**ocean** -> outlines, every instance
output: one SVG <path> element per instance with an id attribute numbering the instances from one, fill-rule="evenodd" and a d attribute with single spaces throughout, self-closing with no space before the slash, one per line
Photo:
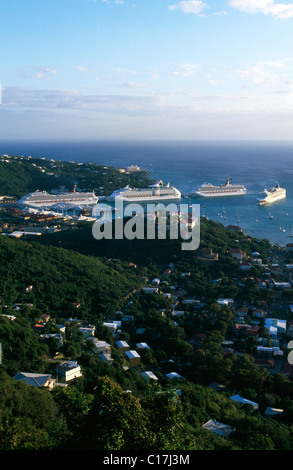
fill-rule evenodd
<path id="1" fill-rule="evenodd" d="M 293 241 L 293 180 L 293 142 L 255 141 L 168 141 L 129 141 L 35 142 L 0 142 L 0 154 L 19 155 L 36 157 L 53 158 L 57 160 L 81 162 L 90 162 L 122 168 L 133 164 L 149 171 L 151 177 L 177 187 L 185 196 L 192 190 L 206 181 L 215 184 L 224 184 L 229 177 L 232 184 L 243 184 L 247 189 L 247 194 L 243 196 L 208 198 L 192 198 L 187 202 L 200 204 L 201 215 L 226 225 L 238 225 L 248 234 L 254 237 L 268 239 L 283 246 Z M 257 198 L 264 189 L 273 187 L 278 183 L 287 190 L 287 198 L 265 207 L 257 205 Z M 186 198 L 180 201 L 186 203 Z"/>

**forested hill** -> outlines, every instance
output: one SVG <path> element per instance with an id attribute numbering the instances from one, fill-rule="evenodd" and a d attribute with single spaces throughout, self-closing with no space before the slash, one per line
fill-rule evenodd
<path id="1" fill-rule="evenodd" d="M 44 311 L 50 310 L 51 314 L 58 314 L 77 315 L 74 311 L 74 303 L 79 305 L 78 315 L 87 318 L 87 313 L 91 311 L 91 318 L 100 319 L 106 314 L 110 314 L 119 309 L 129 291 L 141 286 L 142 282 L 139 270 L 132 270 L 128 268 L 128 264 L 117 261 L 113 262 L 86 256 L 70 250 L 17 240 L 1 236 L 0 241 L 0 276 L 1 280 L 0 287 L 0 298 L 4 305 L 12 305 L 18 302 L 26 303 L 30 302 Z M 26 293 L 24 288 L 29 285 L 33 287 L 31 292 Z"/>
<path id="2" fill-rule="evenodd" d="M 97 195 L 109 195 L 116 189 L 124 187 L 128 184 L 133 187 L 144 187 L 154 182 L 146 171 L 122 172 L 117 168 L 90 163 L 82 163 L 58 161 L 41 158 L 37 158 L 14 156 L 0 156 L 0 195 L 13 196 L 18 198 L 37 189 L 48 191 L 63 185 L 67 190 L 71 190 L 74 184 L 81 190 L 95 191 Z"/>

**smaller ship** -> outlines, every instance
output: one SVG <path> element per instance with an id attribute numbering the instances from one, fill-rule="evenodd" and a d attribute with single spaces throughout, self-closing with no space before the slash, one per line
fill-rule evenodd
<path id="1" fill-rule="evenodd" d="M 278 183 L 276 186 L 270 189 L 269 190 L 265 189 L 258 199 L 259 206 L 260 205 L 270 204 L 272 203 L 282 199 L 286 198 L 286 189 L 280 187 Z"/>
<path id="2" fill-rule="evenodd" d="M 210 183 L 205 183 L 195 189 L 189 196 L 201 196 L 210 197 L 225 196 L 229 196 L 244 195 L 247 191 L 244 185 L 230 184 L 230 178 L 228 178 L 225 184 L 219 185 L 217 186 Z"/>

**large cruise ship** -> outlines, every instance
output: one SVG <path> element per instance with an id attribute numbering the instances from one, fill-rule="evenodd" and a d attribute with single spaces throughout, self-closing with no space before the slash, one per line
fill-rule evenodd
<path id="1" fill-rule="evenodd" d="M 259 204 L 262 205 L 269 204 L 285 198 L 286 198 L 286 189 L 282 188 L 281 188 L 278 183 L 274 188 L 267 190 L 266 188 L 264 191 L 258 199 Z"/>
<path id="2" fill-rule="evenodd" d="M 91 206 L 96 204 L 98 202 L 98 198 L 94 192 L 78 192 L 74 189 L 70 192 L 51 194 L 44 191 L 40 191 L 38 190 L 32 193 L 26 195 L 21 198 L 17 203 L 27 206 L 37 208 L 50 208 L 54 207 L 58 208 L 58 206 L 77 207 Z"/>
<path id="3" fill-rule="evenodd" d="M 156 200 L 173 200 L 181 198 L 181 193 L 176 187 L 170 186 L 169 182 L 165 187 L 162 181 L 160 181 L 153 185 L 152 185 L 147 188 L 133 188 L 126 186 L 125 188 L 114 191 L 111 195 L 107 197 L 107 201 L 112 202 L 116 200 L 120 200 L 128 202 L 135 202 L 139 201 L 144 202 Z"/>
<path id="4" fill-rule="evenodd" d="M 244 195 L 247 191 L 244 185 L 230 184 L 230 179 L 227 179 L 226 183 L 221 185 L 216 186 L 210 183 L 205 183 L 198 187 L 192 192 L 191 191 L 190 196 L 203 196 L 207 197 L 228 196 Z"/>

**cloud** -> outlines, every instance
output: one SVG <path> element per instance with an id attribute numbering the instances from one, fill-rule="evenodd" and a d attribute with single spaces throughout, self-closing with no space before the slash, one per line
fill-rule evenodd
<path id="1" fill-rule="evenodd" d="M 283 84 L 287 81 L 286 76 L 279 74 L 280 69 L 283 69 L 287 60 L 277 60 L 275 61 L 269 61 L 259 62 L 255 64 L 247 66 L 241 69 L 236 72 L 238 76 L 242 79 L 247 79 L 255 84 L 259 84 L 269 86 L 279 86 Z"/>
<path id="2" fill-rule="evenodd" d="M 213 12 L 208 15 L 202 12 L 206 9 L 210 9 L 209 5 L 204 2 L 200 0 L 183 0 L 178 3 L 169 6 L 170 11 L 171 10 L 179 10 L 185 13 L 192 13 L 197 15 L 198 16 L 218 16 L 225 15 L 228 13 L 225 11 Z"/>
<path id="3" fill-rule="evenodd" d="M 73 65 L 73 69 L 74 68 L 79 71 L 87 71 L 88 69 L 86 67 L 78 65 Z"/>
<path id="4" fill-rule="evenodd" d="M 127 113 L 138 109 L 150 112 L 158 108 L 162 103 L 161 97 L 157 96 L 153 96 L 129 94 L 106 95 L 92 94 L 84 94 L 76 91 L 60 90 L 39 90 L 23 87 L 4 87 L 2 93 L 2 109 L 12 109 L 20 111 L 45 110 L 54 110 L 58 112 L 62 110 L 75 110 L 80 113 L 84 111 L 96 114 L 111 113 Z"/>
<path id="5" fill-rule="evenodd" d="M 240 11 L 252 14 L 261 13 L 272 16 L 278 19 L 287 19 L 293 17 L 293 3 L 288 4 L 280 3 L 275 3 L 275 0 L 230 0 L 230 5 L 237 10 Z"/>
<path id="6" fill-rule="evenodd" d="M 180 65 L 173 73 L 173 75 L 187 77 L 194 74 L 198 72 L 200 68 L 200 65 L 196 64 L 182 64 L 184 65 Z"/>
<path id="7" fill-rule="evenodd" d="M 204 9 L 208 7 L 206 3 L 205 3 L 200 0 L 183 0 L 178 3 L 173 5 L 170 5 L 169 8 L 171 10 L 180 10 L 184 12 L 185 13 L 193 13 L 198 15 L 202 13 Z"/>
<path id="8" fill-rule="evenodd" d="M 59 74 L 58 73 L 58 71 L 59 70 L 48 67 L 43 67 L 39 68 L 38 72 L 35 73 L 34 76 L 35 77 L 39 79 L 46 80 L 51 80 L 53 75 Z"/>
<path id="9" fill-rule="evenodd" d="M 143 89 L 147 87 L 147 85 L 143 83 L 131 82 L 126 82 L 128 83 L 124 83 L 122 86 L 129 89 L 136 90 Z"/>

